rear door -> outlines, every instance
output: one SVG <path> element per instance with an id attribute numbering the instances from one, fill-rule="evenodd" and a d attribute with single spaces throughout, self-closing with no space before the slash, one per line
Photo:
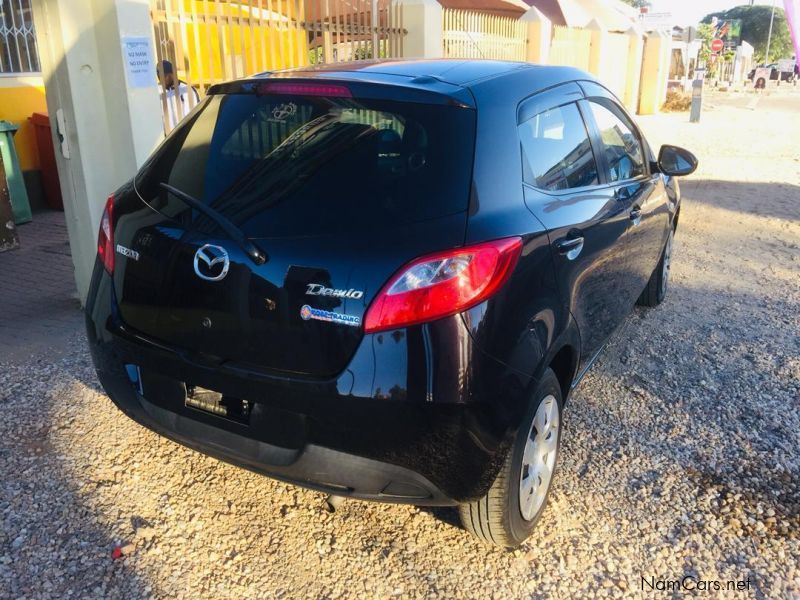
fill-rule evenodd
<path id="1" fill-rule="evenodd" d="M 641 293 L 658 262 L 668 232 L 670 216 L 668 200 L 660 173 L 651 173 L 649 166 L 649 150 L 635 125 L 623 109 L 605 89 L 595 84 L 582 84 L 589 95 L 584 105 L 588 107 L 599 137 L 606 176 L 620 205 L 629 211 L 628 234 L 624 249 L 625 261 L 629 269 L 624 296 L 630 308 Z"/>
<path id="2" fill-rule="evenodd" d="M 556 273 L 562 295 L 579 327 L 583 362 L 594 355 L 627 314 L 629 307 L 621 301 L 627 275 L 622 256 L 628 221 L 626 206 L 615 197 L 614 189 L 606 184 L 605 176 L 596 156 L 597 151 L 583 118 L 579 99 L 584 96 L 576 84 L 570 84 L 534 97 L 520 107 L 518 129 L 522 148 L 525 197 L 527 206 L 548 228 L 553 251 Z"/>
<path id="3" fill-rule="evenodd" d="M 227 362 L 250 368 L 329 377 L 343 370 L 363 337 L 362 318 L 373 297 L 390 276 L 407 261 L 422 254 L 463 245 L 474 145 L 475 115 L 473 109 L 449 101 L 413 102 L 357 97 L 345 85 L 288 83 L 276 87 L 210 96 L 198 111 L 183 121 L 136 177 L 135 190 L 117 199 L 115 242 L 121 246 L 114 275 L 120 317 L 129 328 L 211 366 Z M 258 266 L 209 217 L 192 210 L 158 185 L 165 181 L 224 215 L 270 258 Z"/>

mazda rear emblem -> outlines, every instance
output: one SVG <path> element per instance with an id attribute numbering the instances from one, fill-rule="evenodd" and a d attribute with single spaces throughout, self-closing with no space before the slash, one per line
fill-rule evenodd
<path id="1" fill-rule="evenodd" d="M 196 251 L 194 258 L 194 270 L 197 276 L 204 280 L 213 281 L 218 281 L 224 278 L 228 272 L 230 263 L 227 251 L 222 247 L 210 244 L 206 244 Z M 203 273 L 200 268 L 200 262 L 205 264 L 207 274 Z"/>

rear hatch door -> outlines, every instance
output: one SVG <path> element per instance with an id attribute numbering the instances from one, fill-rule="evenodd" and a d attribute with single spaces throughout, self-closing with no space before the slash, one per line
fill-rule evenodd
<path id="1" fill-rule="evenodd" d="M 451 101 L 410 102 L 355 96 L 346 85 L 288 86 L 212 95 L 173 132 L 127 188 L 121 191 L 115 206 L 115 289 L 121 318 L 130 328 L 206 362 L 231 362 L 252 368 L 327 377 L 342 371 L 363 337 L 362 320 L 371 300 L 388 278 L 407 261 L 424 253 L 463 245 L 473 161 L 475 114 L 471 108 Z M 220 212 L 269 256 L 267 262 L 257 266 L 214 220 L 190 207 L 160 187 L 164 181 Z"/>

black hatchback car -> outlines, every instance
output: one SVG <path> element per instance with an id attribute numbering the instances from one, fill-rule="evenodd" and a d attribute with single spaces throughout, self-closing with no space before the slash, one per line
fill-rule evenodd
<path id="1" fill-rule="evenodd" d="M 458 505 L 466 528 L 487 542 L 511 547 L 526 539 L 544 508 L 556 464 L 565 399 L 636 302 L 653 307 L 664 299 L 681 200 L 675 176 L 693 172 L 697 160 L 684 149 L 663 146 L 657 159 L 618 99 L 592 77 L 576 69 L 504 62 L 502 61 L 385 61 L 271 73 L 213 87 L 197 108 L 172 132 L 134 178 L 108 198 L 100 229 L 97 259 L 86 311 L 88 337 L 99 380 L 119 409 L 148 428 L 199 451 L 264 474 L 336 496 L 425 505 Z"/>

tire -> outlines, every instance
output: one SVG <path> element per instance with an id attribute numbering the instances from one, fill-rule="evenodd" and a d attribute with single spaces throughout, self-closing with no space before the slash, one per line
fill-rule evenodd
<path id="1" fill-rule="evenodd" d="M 546 506 L 555 470 L 561 432 L 561 417 L 563 402 L 560 385 L 553 371 L 548 367 L 532 395 L 533 400 L 515 437 L 515 441 L 498 475 L 486 495 L 477 501 L 461 504 L 459 508 L 460 517 L 464 528 L 485 543 L 506 548 L 516 548 L 529 537 Z M 534 474 L 530 468 L 537 462 L 547 469 Z M 533 498 L 523 505 L 522 498 Z M 538 429 L 543 429 L 543 435 L 539 436 Z"/>
<path id="2" fill-rule="evenodd" d="M 659 261 L 656 267 L 651 275 L 647 285 L 637 301 L 637 305 L 648 307 L 654 307 L 660 304 L 664 300 L 668 288 L 674 233 L 674 229 L 671 228 Z"/>

